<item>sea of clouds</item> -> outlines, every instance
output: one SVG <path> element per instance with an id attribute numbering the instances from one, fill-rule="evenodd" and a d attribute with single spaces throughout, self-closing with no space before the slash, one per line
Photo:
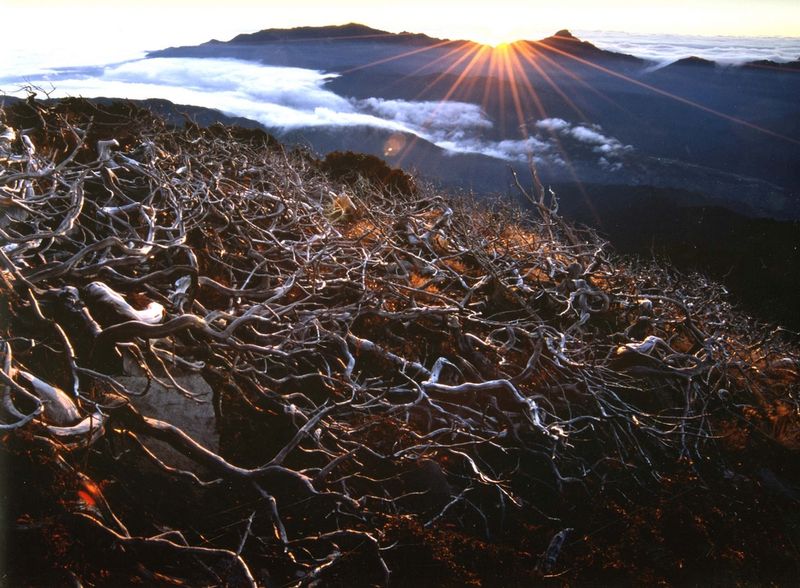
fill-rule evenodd
<path id="1" fill-rule="evenodd" d="M 154 58 L 134 60 L 105 66 L 48 69 L 26 76 L 0 75 L 0 91 L 10 94 L 25 95 L 25 86 L 41 88 L 51 96 L 118 97 L 132 99 L 162 98 L 175 103 L 216 109 L 230 115 L 249 118 L 277 131 L 311 128 L 373 127 L 396 133 L 408 133 L 430 142 L 452 154 L 478 154 L 510 161 L 526 161 L 531 156 L 539 163 L 564 166 L 562 142 L 571 141 L 586 147 L 599 164 L 609 171 L 620 169 L 622 156 L 632 148 L 604 134 L 598 126 L 570 123 L 560 119 L 545 119 L 532 124 L 526 139 L 492 141 L 485 137 L 495 124 L 478 105 L 454 101 L 413 101 L 370 98 L 360 100 L 344 98 L 327 89 L 325 83 L 337 75 L 306 69 L 269 66 L 244 60 L 196 58 Z"/>
<path id="2" fill-rule="evenodd" d="M 782 63 L 800 59 L 800 38 L 784 37 L 691 36 L 677 35 L 637 34 L 621 32 L 593 31 L 572 31 L 580 38 L 590 42 L 603 49 L 632 55 L 662 64 L 668 64 L 683 58 L 694 56 L 717 62 L 724 65 L 733 65 L 759 60 L 769 60 Z"/>

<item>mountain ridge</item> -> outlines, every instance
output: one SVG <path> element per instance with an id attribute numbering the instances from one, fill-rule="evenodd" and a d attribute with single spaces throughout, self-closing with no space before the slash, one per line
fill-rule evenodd
<path id="1" fill-rule="evenodd" d="M 374 40 L 412 42 L 416 44 L 435 43 L 465 43 L 483 46 L 491 46 L 474 40 L 440 38 L 421 33 L 406 31 L 395 33 L 354 22 L 347 24 L 263 29 L 250 33 L 241 33 L 227 41 L 211 39 L 198 46 L 251 45 L 286 42 L 317 42 L 322 43 L 334 41 Z M 640 57 L 619 51 L 601 48 L 572 34 L 570 30 L 565 28 L 558 31 L 552 35 L 537 40 L 519 39 L 504 45 L 525 44 L 536 46 L 544 45 L 583 56 L 607 58 L 640 65 L 657 64 L 657 60 Z M 730 65 L 711 59 L 688 55 L 670 62 L 666 65 L 724 65 L 728 67 L 773 68 L 779 71 L 793 72 L 800 69 L 800 57 L 791 62 L 778 62 L 771 60 L 752 60 Z M 147 56 L 158 56 L 164 49 L 147 52 Z M 180 46 L 166 49 L 182 49 L 192 46 Z"/>
<path id="2" fill-rule="evenodd" d="M 265 29 L 252 33 L 245 33 L 237 35 L 228 42 L 234 44 L 255 44 L 267 42 L 295 41 L 299 42 L 308 41 L 317 41 L 321 42 L 342 39 L 373 39 L 388 38 L 408 40 L 421 40 L 438 42 L 442 40 L 420 33 L 412 33 L 408 32 L 394 33 L 377 29 L 358 23 L 351 22 L 346 24 L 316 27 L 310 26 L 287 28 L 277 28 Z"/>
<path id="3" fill-rule="evenodd" d="M 645 66 L 649 61 L 632 55 L 616 51 L 605 50 L 600 48 L 588 41 L 583 40 L 575 36 L 567 29 L 561 29 L 553 35 L 537 41 L 525 40 L 518 41 L 518 43 L 526 44 L 535 48 L 544 46 L 553 50 L 579 56 L 585 58 L 603 58 L 626 62 L 633 65 Z"/>

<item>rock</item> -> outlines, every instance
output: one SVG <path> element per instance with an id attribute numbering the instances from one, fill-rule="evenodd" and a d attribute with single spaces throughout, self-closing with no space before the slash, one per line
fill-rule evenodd
<path id="1" fill-rule="evenodd" d="M 212 400 L 213 393 L 207 382 L 199 375 L 194 374 L 175 377 L 177 382 L 195 395 L 196 399 L 188 398 L 179 391 L 167 389 L 155 382 L 151 382 L 149 389 L 143 396 L 130 396 L 131 403 L 142 415 L 161 420 L 180 428 L 194 440 L 215 453 L 219 453 L 219 435 L 216 429 L 216 422 Z M 200 471 L 198 465 L 163 442 L 151 439 L 142 439 L 147 447 L 168 465 L 196 472 Z M 140 376 L 117 377 L 118 382 L 136 394 L 142 394 L 147 388 L 147 378 Z"/>

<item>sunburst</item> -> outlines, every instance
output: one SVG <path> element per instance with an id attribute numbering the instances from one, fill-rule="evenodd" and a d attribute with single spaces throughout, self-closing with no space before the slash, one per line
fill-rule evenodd
<path id="1" fill-rule="evenodd" d="M 584 58 L 566 46 L 547 41 L 509 41 L 497 39 L 494 43 L 478 43 L 467 41 L 441 41 L 415 48 L 346 70 L 342 74 L 364 70 L 393 61 L 431 56 L 427 61 L 408 74 L 393 81 L 392 85 L 400 85 L 428 71 L 437 75 L 417 93 L 415 98 L 420 100 L 434 94 L 442 105 L 455 100 L 479 104 L 486 113 L 491 102 L 497 104 L 498 125 L 504 131 L 516 127 L 518 135 L 504 138 L 522 140 L 530 149 L 531 127 L 535 121 L 551 117 L 540 94 L 545 88 L 556 95 L 581 123 L 591 122 L 584 111 L 557 80 L 561 77 L 590 91 L 593 96 L 626 112 L 624 107 L 593 86 L 586 76 L 585 71 L 600 72 L 623 82 L 766 135 L 797 144 L 797 140 L 649 84 Z M 589 211 L 597 218 L 594 208 L 556 131 L 544 130 L 564 163 L 566 169 L 580 192 Z M 400 166 L 417 144 L 419 137 L 415 135 L 410 141 L 394 142 L 384 152 Z M 438 109 L 434 109 L 422 128 L 429 128 L 435 125 Z M 532 167 L 537 154 L 531 151 L 526 154 Z"/>

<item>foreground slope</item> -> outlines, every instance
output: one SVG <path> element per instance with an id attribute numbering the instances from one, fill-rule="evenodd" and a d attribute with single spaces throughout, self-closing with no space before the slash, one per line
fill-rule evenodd
<path id="1" fill-rule="evenodd" d="M 539 216 L 530 220 L 510 210 L 486 210 L 422 190 L 407 176 L 366 155 L 338 154 L 321 161 L 285 149 L 263 132 L 226 127 L 173 129 L 131 104 L 94 105 L 74 99 L 45 107 L 30 100 L 5 110 L 0 131 L 0 257 L 2 462 L 4 575 L 12 585 L 346 585 L 527 585 L 533 582 L 788 582 L 797 577 L 798 543 L 798 350 L 781 332 L 756 325 L 727 305 L 721 289 L 703 278 L 617 260 L 599 240 L 562 222 L 543 193 L 530 198 Z M 201 432 L 186 416 L 204 406 L 216 430 Z"/>

